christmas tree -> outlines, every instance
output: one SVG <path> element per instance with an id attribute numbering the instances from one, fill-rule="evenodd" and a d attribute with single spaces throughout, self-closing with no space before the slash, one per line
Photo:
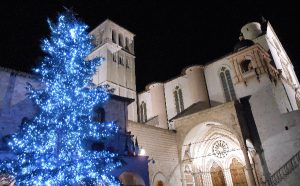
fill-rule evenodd
<path id="1" fill-rule="evenodd" d="M 88 26 L 76 18 L 73 12 L 68 10 L 59 15 L 57 23 L 47 20 L 51 31 L 51 35 L 48 39 L 44 39 L 41 46 L 46 55 L 42 60 L 40 66 L 33 70 L 41 77 L 41 81 L 44 88 L 40 89 L 36 89 L 28 85 L 29 96 L 40 108 L 40 112 L 32 119 L 24 123 L 18 133 L 13 135 L 9 145 L 16 156 L 15 159 L 1 164 L 1 170 L 14 176 L 17 184 L 24 185 L 54 185 L 58 186 L 67 185 L 78 185 L 76 184 L 89 185 L 95 184 L 104 185 L 119 185 L 119 182 L 108 173 L 120 165 L 116 154 L 105 149 L 93 150 L 91 143 L 94 141 L 101 141 L 105 142 L 111 136 L 117 133 L 118 127 L 112 122 L 107 122 L 101 123 L 94 121 L 92 115 L 94 106 L 105 102 L 109 97 L 108 91 L 103 87 L 97 87 L 92 84 L 91 79 L 96 70 L 96 66 L 100 65 L 102 58 L 98 58 L 91 60 L 87 60 L 87 57 L 94 47 L 91 43 L 91 37 L 87 32 Z"/>

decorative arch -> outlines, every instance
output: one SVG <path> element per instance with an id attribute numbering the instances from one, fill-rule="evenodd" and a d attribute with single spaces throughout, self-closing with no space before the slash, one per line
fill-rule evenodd
<path id="1" fill-rule="evenodd" d="M 226 66 L 222 66 L 219 72 L 219 75 L 223 89 L 226 102 L 235 100 L 237 99 L 233 84 L 231 76 L 230 69 Z"/>
<path id="2" fill-rule="evenodd" d="M 141 186 L 146 186 L 144 181 L 142 177 L 138 174 L 134 172 L 130 171 L 126 171 L 122 173 L 118 178 L 120 181 L 122 186 L 134 186 L 132 185 Z"/>
<path id="3" fill-rule="evenodd" d="M 230 169 L 230 166 L 233 160 L 234 159 L 241 163 L 243 165 L 241 166 L 246 166 L 246 164 L 244 160 L 245 159 L 243 159 L 239 156 L 232 154 L 231 154 L 226 158 L 225 165 L 225 169 Z"/>
<path id="4" fill-rule="evenodd" d="M 186 135 L 182 145 L 182 154 L 181 158 L 182 160 L 182 164 L 183 178 L 186 179 L 185 170 L 185 165 L 189 163 L 193 168 L 192 173 L 194 180 L 195 185 L 199 184 L 210 185 L 217 185 L 232 184 L 232 180 L 230 172 L 230 165 L 233 159 L 237 159 L 243 167 L 246 164 L 244 159 L 244 155 L 241 149 L 241 143 L 242 143 L 236 135 L 236 133 L 231 127 L 216 121 L 206 121 L 198 124 L 189 130 Z M 216 145 L 215 150 L 220 146 L 221 150 L 226 150 L 224 156 L 220 157 L 215 153 L 213 149 L 214 145 Z M 191 158 L 186 158 L 187 152 Z M 195 179 L 196 174 L 200 179 Z M 222 144 L 227 143 L 224 145 L 218 146 L 218 144 Z M 217 169 L 215 164 L 216 164 L 220 167 Z"/>
<path id="5" fill-rule="evenodd" d="M 165 186 L 166 184 L 166 178 L 163 173 L 159 171 L 160 172 L 158 172 L 153 176 L 152 183 L 153 186 Z"/>

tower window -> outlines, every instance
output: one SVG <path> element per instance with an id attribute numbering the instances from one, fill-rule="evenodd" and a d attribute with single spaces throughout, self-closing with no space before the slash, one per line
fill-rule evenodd
<path id="1" fill-rule="evenodd" d="M 250 71 L 252 69 L 252 65 L 251 60 L 247 59 L 243 60 L 240 64 L 240 66 L 243 74 L 244 73 Z"/>
<path id="2" fill-rule="evenodd" d="M 126 36 L 125 43 L 125 47 L 128 51 L 129 47 L 129 40 Z"/>
<path id="3" fill-rule="evenodd" d="M 113 53 L 113 62 L 117 62 L 117 54 L 115 53 Z"/>
<path id="4" fill-rule="evenodd" d="M 130 63 L 128 58 L 127 60 L 126 58 L 126 68 L 130 68 L 129 62 Z"/>
<path id="5" fill-rule="evenodd" d="M 116 43 L 116 36 L 117 36 L 115 31 L 113 29 L 112 31 L 112 42 L 115 43 Z"/>
<path id="6" fill-rule="evenodd" d="M 229 101 L 237 100 L 236 99 L 236 95 L 234 89 L 234 88 L 231 77 L 229 69 L 225 68 L 227 67 L 222 67 L 221 70 L 220 75 L 219 73 L 220 77 L 221 80 L 224 93 L 226 102 Z"/>
<path id="7" fill-rule="evenodd" d="M 147 120 L 147 111 L 146 104 L 143 100 L 140 106 L 140 122 L 146 122 Z"/>
<path id="8" fill-rule="evenodd" d="M 177 86 L 176 85 L 174 92 L 173 91 L 175 104 L 177 114 L 183 111 L 184 110 L 184 106 L 183 97 L 182 90 Z"/>
<path id="9" fill-rule="evenodd" d="M 120 33 L 118 39 L 119 37 L 119 45 L 123 47 L 124 45 L 123 37 Z"/>
<path id="10" fill-rule="evenodd" d="M 122 65 L 124 65 L 122 57 L 119 57 L 118 63 Z"/>

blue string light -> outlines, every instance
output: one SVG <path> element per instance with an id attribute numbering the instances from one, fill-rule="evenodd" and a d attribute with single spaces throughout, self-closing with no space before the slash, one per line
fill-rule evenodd
<path id="1" fill-rule="evenodd" d="M 16 159 L 1 163 L 0 167 L 2 171 L 6 171 L 15 177 L 17 184 L 22 185 L 33 185 L 37 186 L 44 185 L 58 186 L 79 184 L 88 185 L 92 184 L 109 185 L 120 185 L 118 181 L 109 173 L 121 164 L 118 160 L 118 155 L 104 149 L 99 151 L 92 150 L 88 145 L 90 141 L 104 141 L 118 132 L 118 127 L 112 122 L 108 122 L 100 123 L 92 120 L 93 107 L 106 101 L 109 97 L 107 90 L 102 87 L 97 87 L 92 84 L 91 78 L 103 59 L 97 58 L 87 61 L 86 57 L 92 51 L 91 36 L 88 35 L 87 30 L 88 26 L 82 22 L 77 20 L 71 11 L 67 11 L 59 15 L 57 23 L 47 20 L 51 31 L 51 38 L 43 40 L 41 47 L 46 54 L 41 63 L 34 71 L 40 75 L 42 84 L 45 85 L 43 89 L 38 90 L 28 84 L 29 97 L 40 107 L 40 112 L 31 120 L 24 123 L 18 133 L 13 135 L 9 145 L 12 150 L 16 155 Z"/>

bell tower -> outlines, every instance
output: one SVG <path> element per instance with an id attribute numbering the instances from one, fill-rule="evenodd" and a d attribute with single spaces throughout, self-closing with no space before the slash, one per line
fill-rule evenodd
<path id="1" fill-rule="evenodd" d="M 95 49 L 90 53 L 89 58 L 101 57 L 105 58 L 101 65 L 97 68 L 97 72 L 93 75 L 93 82 L 97 85 L 107 85 L 114 90 L 113 94 L 124 97 L 136 100 L 128 105 L 128 119 L 133 121 L 137 121 L 136 91 L 135 66 L 134 41 L 134 34 L 110 20 L 107 19 L 97 27 L 89 33 L 94 37 Z"/>
<path id="2" fill-rule="evenodd" d="M 300 85 L 293 66 L 292 62 L 288 56 L 277 35 L 268 21 L 263 18 L 260 23 L 254 22 L 248 23 L 241 28 L 241 32 L 245 39 L 253 41 L 255 43 L 257 43 L 263 47 L 265 51 L 269 53 L 271 60 L 271 62 L 275 68 L 275 69 L 279 71 L 280 73 L 281 80 L 284 86 L 286 93 L 288 96 L 293 110 L 298 110 L 297 102 L 299 101 L 300 97 L 296 97 L 299 95 L 299 89 Z"/>

